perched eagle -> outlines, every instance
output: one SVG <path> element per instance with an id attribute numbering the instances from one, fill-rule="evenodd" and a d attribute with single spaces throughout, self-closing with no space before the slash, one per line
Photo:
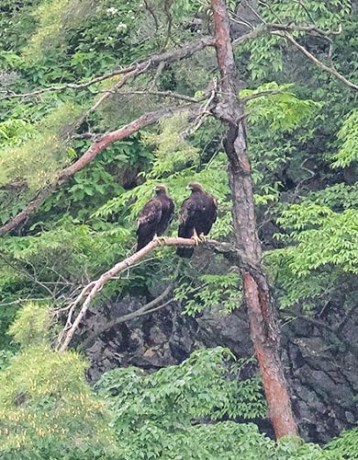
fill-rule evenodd
<path id="1" fill-rule="evenodd" d="M 158 185 L 153 188 L 156 196 L 147 202 L 139 214 L 138 219 L 138 224 L 136 233 L 137 235 L 137 243 L 136 252 L 148 244 L 154 237 L 163 235 L 173 217 L 174 211 L 174 202 L 170 196 L 169 197 L 165 185 Z"/>
<path id="2" fill-rule="evenodd" d="M 217 204 L 215 198 L 211 195 L 205 192 L 200 184 L 196 182 L 192 182 L 186 187 L 192 191 L 191 196 L 183 201 L 179 215 L 179 222 L 178 237 L 198 239 L 200 236 L 208 234 L 217 217 Z M 193 254 L 194 248 L 190 247 L 188 248 L 177 248 L 177 254 L 182 257 L 190 258 Z"/>

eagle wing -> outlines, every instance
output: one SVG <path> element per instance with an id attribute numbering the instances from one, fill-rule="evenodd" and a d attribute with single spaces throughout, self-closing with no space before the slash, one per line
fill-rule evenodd
<path id="1" fill-rule="evenodd" d="M 160 201 L 156 199 L 152 199 L 146 204 L 139 214 L 138 221 L 138 227 L 146 225 L 151 225 L 159 223 L 162 216 L 162 207 Z"/>
<path id="2" fill-rule="evenodd" d="M 137 235 L 137 251 L 147 245 L 154 237 L 157 231 L 157 229 L 162 217 L 162 206 L 160 200 L 154 198 L 149 201 L 144 207 L 141 211 L 138 218 Z"/>
<path id="3" fill-rule="evenodd" d="M 193 235 L 193 221 L 195 217 L 197 207 L 195 201 L 192 196 L 183 201 L 179 214 L 179 225 L 178 236 L 185 238 L 191 238 Z"/>
<path id="4" fill-rule="evenodd" d="M 178 236 L 184 238 L 191 238 L 194 234 L 194 226 L 196 211 L 197 206 L 195 200 L 192 196 L 185 200 L 182 204 L 179 214 L 179 221 Z M 194 249 L 190 247 L 178 247 L 176 251 L 177 255 L 181 257 L 188 258 L 192 256 Z"/>
<path id="5" fill-rule="evenodd" d="M 198 235 L 202 234 L 207 235 L 217 218 L 217 204 L 214 197 L 206 193 L 203 192 L 194 194 L 185 200 L 182 205 L 179 215 L 179 222 L 178 237 L 189 238 L 193 237 L 195 230 Z M 193 254 L 194 248 L 190 247 L 190 248 L 177 248 L 177 254 L 182 257 L 190 258 Z"/>
<path id="6" fill-rule="evenodd" d="M 166 197 L 162 196 L 157 199 L 160 199 L 161 205 L 161 210 L 162 212 L 160 221 L 157 227 L 157 235 L 159 236 L 163 235 L 173 218 L 174 214 L 174 202 L 171 197 L 165 196 Z"/>

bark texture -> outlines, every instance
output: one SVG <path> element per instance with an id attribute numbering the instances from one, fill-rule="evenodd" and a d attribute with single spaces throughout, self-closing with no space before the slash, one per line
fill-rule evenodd
<path id="1" fill-rule="evenodd" d="M 270 293 L 269 285 L 261 261 L 261 248 L 257 233 L 250 162 L 248 156 L 244 109 L 237 96 L 237 86 L 238 78 L 230 34 L 230 25 L 226 7 L 224 0 L 212 0 L 213 13 L 216 39 L 216 47 L 217 57 L 221 78 L 219 86 L 220 90 L 214 114 L 228 125 L 228 129 L 225 141 L 225 148 L 228 158 L 229 181 L 233 202 L 233 221 L 236 243 L 239 250 L 244 252 L 251 265 L 256 269 L 241 269 L 243 280 L 244 297 L 247 307 L 250 326 L 250 331 L 259 365 L 270 416 L 277 438 L 287 435 L 297 435 L 297 426 L 293 415 L 287 382 L 283 372 L 279 351 L 279 332 L 275 315 L 275 309 Z"/>

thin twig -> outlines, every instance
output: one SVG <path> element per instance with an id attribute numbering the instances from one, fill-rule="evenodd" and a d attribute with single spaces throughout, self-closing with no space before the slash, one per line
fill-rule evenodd
<path id="1" fill-rule="evenodd" d="M 0 308 L 19 304 L 27 302 L 41 302 L 49 300 L 53 300 L 53 297 L 44 297 L 40 298 L 21 298 L 14 301 L 2 303 L 0 303 Z"/>
<path id="2" fill-rule="evenodd" d="M 197 245 L 197 242 L 192 239 L 178 238 L 161 238 L 152 241 L 142 249 L 115 265 L 109 270 L 101 275 L 97 280 L 93 281 L 83 289 L 75 301 L 76 306 L 83 300 L 82 306 L 77 316 L 69 330 L 64 330 L 59 340 L 57 348 L 61 351 L 65 351 L 68 347 L 78 327 L 85 315 L 93 300 L 107 282 L 114 278 L 115 276 L 131 267 L 150 253 L 156 249 L 163 246 L 171 246 L 192 247 Z M 211 248 L 220 253 L 234 257 L 237 265 L 242 267 L 242 269 L 250 270 L 254 276 L 260 277 L 260 272 L 255 265 L 251 263 L 243 253 L 228 243 L 223 243 L 213 240 L 209 240 L 202 243 L 204 245 Z"/>
<path id="3" fill-rule="evenodd" d="M 163 303 L 162 303 L 168 296 L 173 290 L 178 275 L 180 264 L 180 260 L 179 260 L 172 280 L 166 288 L 160 295 L 134 312 L 123 315 L 108 322 L 96 330 L 91 334 L 85 340 L 81 345 L 81 348 L 85 349 L 89 347 L 97 337 L 106 331 L 121 323 L 146 315 L 150 314 L 164 308 L 174 300 L 174 298 L 171 298 Z"/>
<path id="4" fill-rule="evenodd" d="M 165 97 L 177 99 L 182 100 L 189 102 L 195 102 L 193 103 L 201 102 L 204 98 L 197 99 L 178 93 L 171 91 L 164 91 L 142 90 L 131 90 L 120 92 L 116 89 L 107 90 L 94 92 L 90 92 L 93 94 L 99 94 L 104 92 L 111 94 L 118 94 L 122 96 L 131 95 L 152 95 L 161 97 Z"/>
<path id="5" fill-rule="evenodd" d="M 270 96 L 274 95 L 283 94 L 284 92 L 280 90 L 264 90 L 244 97 L 240 99 L 240 102 L 244 104 L 245 104 L 251 100 L 253 100 L 261 97 Z"/>
<path id="6" fill-rule="evenodd" d="M 357 309 L 357 304 L 354 304 L 348 311 L 345 315 L 343 319 L 337 326 L 335 329 L 338 335 L 342 333 L 344 328 L 348 322 L 349 322 L 356 311 Z"/>
<path id="7" fill-rule="evenodd" d="M 7 90 L 0 91 L 3 95 L 0 99 L 21 98 L 28 98 L 37 96 L 51 92 L 61 92 L 69 89 L 76 90 L 81 90 L 93 85 L 117 76 L 130 74 L 133 77 L 144 71 L 157 67 L 162 62 L 169 63 L 178 61 L 185 58 L 188 58 L 204 48 L 214 46 L 214 39 L 211 37 L 204 37 L 199 40 L 187 43 L 180 47 L 178 47 L 173 50 L 150 56 L 149 58 L 130 65 L 124 68 L 116 69 L 112 71 L 94 78 L 86 82 L 80 83 L 68 83 L 61 85 L 55 85 L 45 88 L 41 88 L 31 92 L 25 93 L 14 93 Z"/>
<path id="8" fill-rule="evenodd" d="M 278 36 L 282 37 L 286 39 L 292 44 L 303 54 L 312 62 L 319 68 L 332 75 L 351 89 L 358 92 L 358 85 L 355 84 L 347 79 L 341 74 L 333 67 L 329 67 L 319 60 L 313 55 L 304 47 L 295 40 L 292 35 L 287 32 L 283 32 L 271 31 L 272 35 Z"/>
<path id="9" fill-rule="evenodd" d="M 210 106 L 211 106 L 216 96 L 217 92 L 217 81 L 215 78 L 213 81 L 213 87 L 210 93 L 210 97 L 209 98 L 200 110 L 198 115 L 192 126 L 191 126 L 184 131 L 181 135 L 183 139 L 189 136 L 189 135 L 193 135 L 200 127 L 206 118 L 213 115 L 210 110 Z"/>

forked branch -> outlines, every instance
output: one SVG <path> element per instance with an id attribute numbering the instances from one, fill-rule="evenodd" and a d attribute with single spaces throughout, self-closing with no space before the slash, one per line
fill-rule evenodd
<path id="1" fill-rule="evenodd" d="M 97 280 L 93 281 L 83 288 L 80 294 L 70 306 L 70 316 L 63 331 L 59 336 L 57 348 L 60 351 L 65 351 L 68 347 L 74 335 L 95 297 L 103 288 L 106 283 L 121 273 L 135 265 L 139 261 L 152 252 L 160 247 L 165 246 L 175 247 L 179 246 L 183 247 L 196 246 L 197 242 L 192 239 L 166 237 L 154 240 L 137 252 L 115 265 L 109 270 L 102 274 Z M 255 271 L 255 267 L 249 262 L 244 254 L 236 248 L 228 243 L 222 243 L 215 240 L 208 240 L 200 244 L 212 249 L 216 252 L 234 258 L 236 264 L 246 270 Z M 72 316 L 74 311 L 79 304 L 83 304 L 75 320 L 72 323 Z"/>
<path id="2" fill-rule="evenodd" d="M 358 86 L 349 80 L 337 71 L 334 67 L 330 67 L 325 64 L 318 59 L 312 54 L 303 46 L 298 43 L 293 37 L 292 35 L 287 32 L 273 31 L 272 30 L 271 34 L 285 38 L 289 42 L 298 50 L 303 54 L 320 69 L 332 75 L 337 79 L 346 85 L 346 86 L 354 91 L 358 91 Z"/>

